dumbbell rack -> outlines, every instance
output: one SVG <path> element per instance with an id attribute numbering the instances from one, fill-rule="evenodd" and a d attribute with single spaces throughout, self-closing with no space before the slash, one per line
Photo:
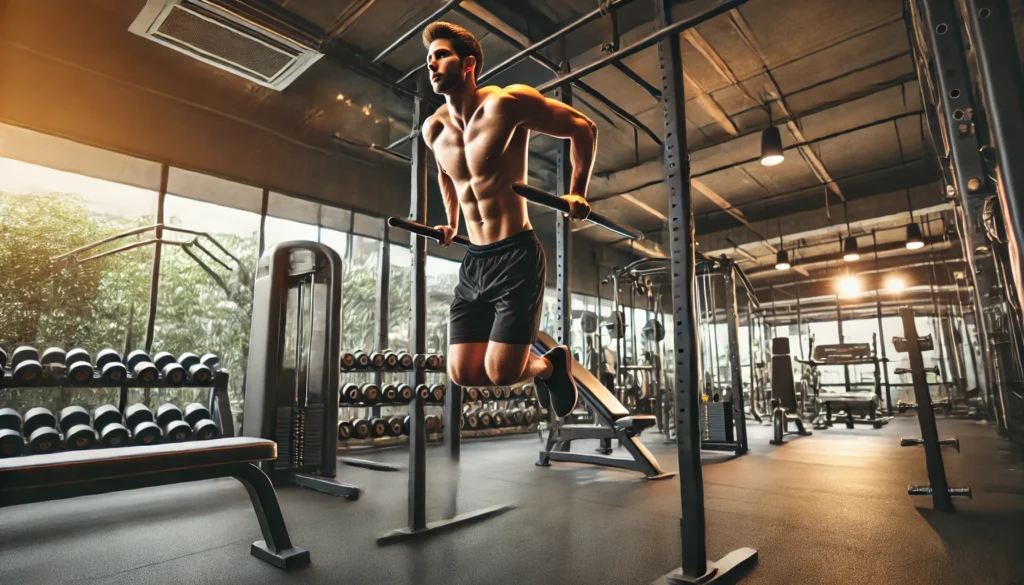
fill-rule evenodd
<path id="1" fill-rule="evenodd" d="M 460 437 L 465 438 L 492 437 L 533 432 L 543 417 L 538 407 L 534 420 L 530 423 L 525 423 L 518 425 L 507 425 L 496 428 L 469 429 L 461 428 Z M 463 407 L 460 412 L 457 420 L 461 423 L 462 416 L 479 413 L 479 410 L 471 412 L 465 412 L 465 405 L 506 402 L 506 406 L 513 403 L 518 403 L 525 410 L 528 404 L 535 401 L 535 392 L 532 387 L 528 397 L 526 394 L 506 396 L 496 398 L 492 395 L 485 398 L 479 394 L 473 399 L 467 399 L 470 389 L 462 388 Z M 482 389 L 475 389 L 478 393 Z M 499 411 L 486 411 L 490 413 Z M 457 453 L 454 458 L 458 459 Z"/>
<path id="2" fill-rule="evenodd" d="M 971 488 L 967 486 L 950 488 L 947 481 L 941 449 L 942 446 L 954 446 L 959 454 L 960 446 L 958 439 L 939 440 L 938 433 L 923 361 L 922 351 L 933 350 L 933 344 L 930 337 L 920 338 L 917 333 L 914 309 L 907 307 L 898 309 L 904 328 L 904 337 L 892 339 L 897 352 L 907 353 L 910 362 L 919 422 L 921 430 L 922 439 L 901 439 L 901 447 L 923 445 L 925 452 L 927 469 L 930 486 L 908 486 L 908 495 L 932 495 L 934 509 L 945 512 L 955 512 L 951 497 L 956 496 L 972 498 Z"/>
<path id="3" fill-rule="evenodd" d="M 228 393 L 229 375 L 223 371 L 216 371 L 213 378 L 209 384 L 201 385 L 188 382 L 183 385 L 174 385 L 161 378 L 151 382 L 144 382 L 136 379 L 130 375 L 120 382 L 110 382 L 95 374 L 91 384 L 71 384 L 66 377 L 60 373 L 64 369 L 46 365 L 40 378 L 30 385 L 16 382 L 10 371 L 4 371 L 0 388 L 7 389 L 46 388 L 69 388 L 81 390 L 104 388 L 118 388 L 122 390 L 118 408 L 123 415 L 127 405 L 127 389 L 145 389 L 143 388 L 180 390 L 206 387 L 210 389 L 207 406 L 214 420 L 219 426 L 222 437 L 234 437 L 234 429 Z"/>

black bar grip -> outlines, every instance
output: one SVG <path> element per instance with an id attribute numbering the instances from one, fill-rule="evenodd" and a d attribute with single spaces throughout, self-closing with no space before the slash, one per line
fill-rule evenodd
<path id="1" fill-rule="evenodd" d="M 395 217 L 390 217 L 388 220 L 388 226 L 399 228 L 424 237 L 432 239 L 439 243 L 442 241 L 442 231 L 416 222 Z M 451 243 L 466 246 L 470 245 L 470 240 L 464 236 L 456 234 Z"/>
<path id="2" fill-rule="evenodd" d="M 514 183 L 511 188 L 518 194 L 529 201 L 542 205 L 567 214 L 569 213 L 569 203 L 564 200 L 538 188 L 522 183 Z M 600 214 L 592 211 L 586 220 L 632 240 L 644 240 L 644 234 L 636 229 L 619 223 Z"/>

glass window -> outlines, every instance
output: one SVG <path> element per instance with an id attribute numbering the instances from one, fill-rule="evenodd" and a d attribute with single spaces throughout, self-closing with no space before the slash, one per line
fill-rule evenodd
<path id="1" fill-rule="evenodd" d="M 149 230 L 103 244 L 70 257 L 67 253 L 126 231 L 154 224 L 157 192 L 0 157 L 0 321 L 0 346 L 10 350 L 22 344 L 36 346 L 40 351 L 50 346 L 81 347 L 93 354 L 108 347 L 123 351 L 127 338 L 135 348 L 144 344 L 154 247 L 145 243 L 153 237 Z M 0 406 L 62 408 L 71 403 L 72 392 L 41 392 L 35 389 L 28 391 L 0 391 Z M 93 407 L 117 397 L 115 391 L 90 394 L 86 406 Z"/>

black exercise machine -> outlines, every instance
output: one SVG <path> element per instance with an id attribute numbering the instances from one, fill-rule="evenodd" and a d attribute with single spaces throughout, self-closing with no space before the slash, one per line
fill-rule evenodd
<path id="1" fill-rule="evenodd" d="M 304 241 L 289 241 L 276 245 L 265 253 L 258 263 L 253 298 L 249 356 L 245 395 L 243 435 L 277 442 L 278 459 L 262 463 L 264 469 L 277 484 L 293 484 L 353 500 L 359 497 L 359 487 L 334 481 L 337 471 L 337 436 L 339 409 L 340 345 L 342 288 L 342 263 L 337 253 L 327 245 Z"/>
<path id="2" fill-rule="evenodd" d="M 799 404 L 796 398 L 795 386 L 789 340 L 787 336 L 772 339 L 771 377 L 773 397 L 771 401 L 772 409 L 773 439 L 769 442 L 774 445 L 784 444 L 784 436 L 789 433 L 789 425 L 793 424 L 796 428 L 795 434 L 805 436 L 813 434 L 805 429 Z"/>
<path id="3" fill-rule="evenodd" d="M 870 344 L 864 343 L 842 343 L 814 345 L 811 360 L 796 360 L 815 370 L 823 366 L 844 366 L 869 364 L 874 366 L 874 379 L 875 391 L 826 393 L 817 388 L 813 388 L 816 401 L 816 415 L 813 422 L 815 428 L 824 429 L 834 425 L 833 415 L 838 415 L 850 430 L 857 424 L 866 424 L 878 429 L 889 422 L 892 418 L 879 415 L 881 387 L 880 366 L 882 362 L 874 353 Z"/>
<path id="4" fill-rule="evenodd" d="M 676 474 L 663 471 L 654 457 L 639 440 L 638 435 L 644 430 L 656 425 L 655 415 L 631 415 L 628 409 L 581 364 L 573 359 L 572 372 L 577 382 L 579 396 L 595 414 L 598 424 L 566 424 L 554 425 L 550 428 L 545 448 L 540 453 L 537 465 L 548 466 L 551 461 L 582 463 L 618 468 L 641 472 L 649 479 L 663 479 Z M 608 442 L 616 438 L 631 455 L 631 459 L 599 454 L 570 452 L 572 440 L 595 439 Z M 547 333 L 540 332 L 532 352 L 540 356 L 558 345 Z"/>

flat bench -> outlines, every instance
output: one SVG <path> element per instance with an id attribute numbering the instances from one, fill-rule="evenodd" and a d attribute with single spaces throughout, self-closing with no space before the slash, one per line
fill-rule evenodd
<path id="1" fill-rule="evenodd" d="M 291 544 L 275 491 L 269 479 L 255 463 L 277 458 L 276 445 L 273 441 L 244 437 L 235 437 L 207 441 L 53 453 L 0 460 L 0 507 L 4 507 L 76 497 L 234 476 L 246 489 L 252 502 L 264 539 L 252 544 L 251 554 L 284 570 L 310 563 L 309 551 Z"/>
<path id="2" fill-rule="evenodd" d="M 591 425 L 555 425 L 551 430 L 544 450 L 540 452 L 538 465 L 547 466 L 552 461 L 583 463 L 642 472 L 648 479 L 660 479 L 675 475 L 663 471 L 654 457 L 637 438 L 642 431 L 655 425 L 656 417 L 652 415 L 631 415 L 630 411 L 581 364 L 573 358 L 571 364 L 572 374 L 577 384 L 579 396 L 594 411 L 596 418 L 603 424 Z M 602 442 L 602 455 L 574 453 L 569 450 L 573 440 L 597 439 Z M 558 345 L 554 339 L 541 331 L 532 349 L 534 354 L 541 355 Z M 609 457 L 611 439 L 618 439 L 632 458 Z"/>

